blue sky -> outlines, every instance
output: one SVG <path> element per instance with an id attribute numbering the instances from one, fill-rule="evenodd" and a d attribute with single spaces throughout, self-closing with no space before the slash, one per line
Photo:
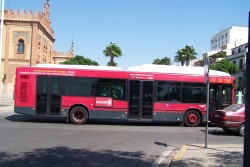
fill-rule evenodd
<path id="1" fill-rule="evenodd" d="M 126 70 L 130 66 L 134 66 L 144 64 L 151 64 L 155 58 L 169 57 L 176 66 L 179 63 L 174 63 L 174 58 L 176 51 L 185 47 L 185 45 L 191 45 L 195 48 L 199 58 L 201 58 L 202 54 L 210 50 L 210 38 L 221 30 L 225 29 L 233 25 L 239 25 L 248 26 L 248 14 L 250 10 L 250 0 L 211 0 L 207 1 L 199 0 L 70 0 L 50 0 L 50 15 L 52 27 L 55 33 L 55 40 L 54 49 L 57 51 L 69 51 L 73 39 L 74 45 L 75 55 L 81 55 L 97 62 L 101 65 L 106 65 L 110 58 L 104 56 L 103 51 L 110 42 L 114 42 L 122 49 L 123 57 L 115 59 L 119 66 Z M 42 13 L 44 4 L 47 0 L 5 0 L 5 9 L 32 10 L 33 12 L 38 11 Z"/>

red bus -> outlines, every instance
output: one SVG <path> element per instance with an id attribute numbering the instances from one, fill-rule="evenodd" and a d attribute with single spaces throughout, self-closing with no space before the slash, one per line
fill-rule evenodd
<path id="1" fill-rule="evenodd" d="M 178 122 L 183 123 L 187 126 L 196 126 L 206 121 L 206 88 L 204 82 L 204 71 L 202 67 L 164 66 L 166 65 L 145 65 L 132 67 L 127 70 L 122 70 L 117 67 L 85 66 L 73 65 L 41 65 L 43 64 L 32 67 L 17 67 L 16 74 L 14 109 L 15 113 L 39 116 L 63 117 L 75 124 L 83 124 L 90 119 L 140 120 L 171 122 Z M 234 78 L 227 73 L 210 70 L 210 90 L 211 108 L 220 109 L 234 103 Z"/>

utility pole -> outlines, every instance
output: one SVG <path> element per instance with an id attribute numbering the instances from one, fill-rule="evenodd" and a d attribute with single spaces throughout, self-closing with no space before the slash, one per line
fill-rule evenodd
<path id="1" fill-rule="evenodd" d="M 250 146 L 249 148 L 250 142 L 250 76 L 250 55 L 248 51 L 246 54 L 246 90 L 246 94 L 245 111 L 245 124 L 244 141 L 244 148 L 243 165 L 245 167 L 249 167 L 250 165 Z M 248 48 L 250 47 L 250 43 L 249 45 L 250 39 L 250 12 L 249 10 L 248 35 Z"/>

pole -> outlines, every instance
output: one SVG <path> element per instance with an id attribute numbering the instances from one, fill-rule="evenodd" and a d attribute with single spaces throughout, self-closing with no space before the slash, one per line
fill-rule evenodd
<path id="1" fill-rule="evenodd" d="M 209 92 L 210 94 L 209 87 L 209 60 L 208 55 L 205 55 L 204 60 L 204 82 L 206 85 L 207 92 L 206 96 L 207 94 L 206 100 L 207 98 L 206 103 L 206 126 L 205 141 L 205 148 L 207 148 L 208 138 L 207 140 L 208 136 L 208 129 L 209 113 L 209 95 L 210 97 Z"/>
<path id="2" fill-rule="evenodd" d="M 1 25 L 0 40 L 0 69 L 1 71 L 1 66 L 2 60 L 1 62 L 2 58 L 2 52 L 3 38 L 3 30 L 4 16 L 4 0 L 2 0 L 1 7 Z"/>
<path id="3" fill-rule="evenodd" d="M 207 96 L 206 100 L 207 98 L 206 105 L 207 106 L 206 109 L 207 107 L 206 112 L 206 128 L 205 143 L 205 148 L 209 148 L 207 147 L 208 139 L 208 129 L 209 115 L 209 92 L 210 94 L 209 89 L 209 76 L 206 77 L 208 77 L 207 80 L 208 80 L 207 85 Z"/>
<path id="4" fill-rule="evenodd" d="M 250 56 L 249 51 L 246 55 L 246 90 L 246 94 L 245 111 L 245 129 L 244 136 L 244 149 L 243 162 L 243 166 L 245 167 L 249 167 L 250 165 L 250 146 L 249 148 L 250 142 L 250 76 Z M 250 13 L 249 11 L 249 16 L 248 33 L 248 48 L 250 47 L 250 43 L 249 45 L 250 39 Z"/>

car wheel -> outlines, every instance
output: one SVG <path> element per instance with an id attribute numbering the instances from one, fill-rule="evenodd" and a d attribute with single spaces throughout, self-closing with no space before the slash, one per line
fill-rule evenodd
<path id="1" fill-rule="evenodd" d="M 239 135 L 244 136 L 244 133 L 245 129 L 244 131 L 245 125 L 243 124 L 241 124 L 238 130 Z"/>
<path id="2" fill-rule="evenodd" d="M 70 112 L 70 121 L 74 124 L 83 124 L 87 122 L 88 118 L 88 112 L 84 107 L 78 106 L 76 107 L 74 107 Z"/>
<path id="3" fill-rule="evenodd" d="M 201 121 L 201 117 L 199 113 L 195 110 L 190 110 L 186 112 L 184 118 L 184 124 L 189 127 L 194 127 L 199 125 Z"/>

